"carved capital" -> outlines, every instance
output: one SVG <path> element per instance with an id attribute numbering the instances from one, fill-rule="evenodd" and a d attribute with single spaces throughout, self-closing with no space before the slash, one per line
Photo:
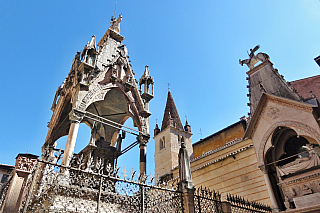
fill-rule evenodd
<path id="1" fill-rule="evenodd" d="M 143 146 L 147 146 L 148 141 L 149 142 L 150 137 L 149 133 L 148 135 L 144 135 L 140 134 L 141 135 L 137 136 L 137 141 L 140 145 L 140 147 Z"/>
<path id="2" fill-rule="evenodd" d="M 265 165 L 260 165 L 259 168 L 264 174 L 267 174 L 268 170 L 267 166 Z"/>
<path id="3" fill-rule="evenodd" d="M 27 156 L 20 156 L 20 154 L 17 158 L 16 162 L 16 166 L 15 166 L 17 170 L 29 173 L 31 173 L 33 169 L 36 164 L 37 160 L 36 158 L 31 158 Z"/>
<path id="4" fill-rule="evenodd" d="M 75 122 L 80 123 L 84 116 L 84 113 L 82 113 L 78 111 L 75 111 L 74 109 L 70 111 L 69 115 L 69 119 L 71 122 Z"/>

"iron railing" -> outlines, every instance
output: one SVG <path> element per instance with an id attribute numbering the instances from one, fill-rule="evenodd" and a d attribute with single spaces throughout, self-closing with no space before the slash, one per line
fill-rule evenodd
<path id="1" fill-rule="evenodd" d="M 91 163 L 85 162 L 86 167 L 83 167 L 84 163 L 81 157 L 72 161 L 71 166 L 66 167 L 58 163 L 61 158 L 61 152 L 57 152 L 55 157 L 47 158 L 51 160 L 38 160 L 38 163 L 28 181 L 22 203 L 19 212 L 101 212 L 141 212 L 145 213 L 150 212 L 174 212 L 178 213 L 183 212 L 183 204 L 182 193 L 178 191 L 177 181 L 171 184 L 155 184 L 154 178 L 144 175 L 138 176 L 133 170 L 128 173 L 124 167 L 121 173 L 119 168 L 114 168 L 109 163 L 104 169 L 104 164 L 101 159 L 90 160 Z"/>
<path id="2" fill-rule="evenodd" d="M 114 167 L 100 159 L 84 159 L 83 156 L 75 155 L 71 161 L 70 166 L 64 166 L 60 164 L 62 157 L 64 151 L 52 149 L 45 151 L 43 158 L 37 162 L 26 182 L 24 193 L 22 196 L 22 202 L 19 209 L 19 213 L 54 212 L 100 213 L 109 212 L 139 212 L 146 213 L 153 212 L 157 213 L 164 212 L 169 212 L 180 213 L 184 212 L 184 200 L 186 195 L 180 191 L 179 180 L 160 183 L 160 180 L 155 181 L 153 177 L 144 175 L 138 175 L 132 170 L 128 173 L 124 167 L 120 173 L 120 168 Z M 223 213 L 221 198 L 221 194 L 216 191 L 201 187 L 192 191 L 193 199 L 188 198 L 188 204 L 193 203 L 195 213 Z M 232 213 L 244 213 L 251 212 L 266 213 L 272 211 L 271 207 L 257 202 L 251 202 L 241 197 L 228 194 L 227 199 Z M 4 203 L 6 194 L 8 190 L 12 175 L 8 179 L 7 183 L 2 186 L 0 190 L 0 208 Z"/>
<path id="3" fill-rule="evenodd" d="M 272 212 L 272 208 L 270 206 L 257 202 L 251 202 L 247 200 L 242 197 L 235 195 L 227 194 L 227 202 L 228 200 L 231 204 L 231 207 L 232 213 L 253 213 L 255 212 L 259 213 Z"/>
<path id="4" fill-rule="evenodd" d="M 204 188 L 201 187 L 196 190 L 195 189 L 194 198 L 195 213 L 218 213 L 223 212 L 221 202 L 221 195 L 219 192 L 205 188 Z"/>

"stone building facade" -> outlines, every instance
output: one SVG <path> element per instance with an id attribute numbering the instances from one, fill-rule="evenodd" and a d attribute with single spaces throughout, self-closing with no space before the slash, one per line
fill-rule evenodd
<path id="1" fill-rule="evenodd" d="M 250 112 L 248 117 L 243 117 L 237 122 L 199 141 L 192 144 L 191 169 L 194 185 L 212 188 L 221 192 L 223 197 L 227 197 L 227 194 L 236 194 L 252 200 L 272 205 L 274 212 L 284 211 L 289 212 L 319 212 L 320 190 L 320 173 L 319 148 L 320 140 L 319 136 L 320 130 L 319 126 L 320 116 L 318 97 L 320 98 L 320 92 L 318 84 L 320 75 L 291 82 L 287 82 L 273 66 L 268 55 L 264 53 L 254 54 L 260 46 L 256 46 L 249 55 L 249 59 L 239 60 L 241 65 L 247 64 L 249 70 L 247 74 Z M 155 131 L 155 159 L 156 163 L 155 174 L 160 176 L 160 180 L 170 177 L 174 180 L 178 178 L 179 173 L 175 162 L 164 167 L 156 161 L 167 162 L 163 159 L 159 160 L 162 155 L 160 146 L 162 137 L 167 133 L 156 126 Z M 180 142 L 176 140 L 166 141 L 166 146 L 171 146 Z M 166 154 L 169 162 L 173 161 L 170 154 Z M 171 129 L 178 129 L 177 125 L 171 124 Z M 173 97 L 169 94 L 168 100 Z"/>

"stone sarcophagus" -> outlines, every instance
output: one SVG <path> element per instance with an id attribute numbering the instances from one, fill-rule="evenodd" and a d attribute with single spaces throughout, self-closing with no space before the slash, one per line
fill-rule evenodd
<path id="1" fill-rule="evenodd" d="M 291 209 L 294 208 L 302 208 L 311 206 L 319 204 L 320 198 L 320 161 L 319 154 L 320 150 L 318 146 L 313 148 L 310 144 L 305 145 L 307 146 L 303 146 L 304 152 L 301 153 L 294 161 L 289 163 L 282 166 L 277 167 L 277 174 L 280 180 L 278 184 L 282 190 L 285 203 L 286 207 Z"/>

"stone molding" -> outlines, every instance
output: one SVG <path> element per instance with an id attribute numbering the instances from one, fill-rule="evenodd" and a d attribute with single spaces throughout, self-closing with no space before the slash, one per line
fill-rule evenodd
<path id="1" fill-rule="evenodd" d="M 216 163 L 226 159 L 227 158 L 235 155 L 248 149 L 253 147 L 253 145 L 249 145 L 249 146 L 244 147 L 234 152 L 228 154 L 224 156 L 210 162 L 205 164 L 205 165 L 199 167 L 191 171 L 192 172 L 196 171 L 208 166 Z"/>
<path id="2" fill-rule="evenodd" d="M 200 156 L 197 156 L 199 157 L 193 159 L 192 161 L 191 159 L 191 163 L 193 162 L 201 159 L 208 156 L 220 151 L 234 145 L 246 140 L 247 139 L 240 139 L 238 140 L 234 140 L 227 143 L 225 143 L 227 144 L 223 146 L 213 150 L 211 150 L 205 153 Z"/>
<path id="3" fill-rule="evenodd" d="M 320 192 L 320 181 L 319 176 L 320 178 L 320 173 L 318 172 L 313 174 L 287 181 L 284 181 L 278 184 L 281 188 L 286 199 L 290 202 L 290 201 L 294 201 L 294 198 L 303 197 L 303 196 L 318 193 Z"/>
<path id="4" fill-rule="evenodd" d="M 315 174 L 314 174 L 304 177 L 299 178 L 285 182 L 279 183 L 277 184 L 280 186 L 295 184 L 300 182 L 304 182 L 303 181 L 315 178 L 320 177 L 320 172 Z M 319 182 L 320 184 L 320 181 Z"/>
<path id="5" fill-rule="evenodd" d="M 264 135 L 262 140 L 261 141 L 259 148 L 257 149 L 257 153 L 258 161 L 260 165 L 264 165 L 264 150 L 268 139 L 275 130 L 279 127 L 289 127 L 294 129 L 296 128 L 308 133 L 316 139 L 319 144 L 320 140 L 320 134 L 315 130 L 309 126 L 305 124 L 295 121 L 282 121 L 274 124 L 270 127 L 269 128 Z"/>
<path id="6" fill-rule="evenodd" d="M 276 119 L 279 115 L 280 111 L 279 111 L 277 116 L 268 116 L 268 113 L 271 107 L 270 108 L 266 108 L 268 101 L 285 106 L 295 109 L 301 110 L 307 112 L 312 113 L 313 109 L 312 110 L 313 105 L 306 103 L 300 102 L 277 96 L 265 93 L 263 93 L 256 109 L 250 122 L 246 134 L 245 132 L 245 137 L 252 138 L 252 134 L 256 131 L 261 115 L 265 113 L 268 117 L 272 119 Z"/>

